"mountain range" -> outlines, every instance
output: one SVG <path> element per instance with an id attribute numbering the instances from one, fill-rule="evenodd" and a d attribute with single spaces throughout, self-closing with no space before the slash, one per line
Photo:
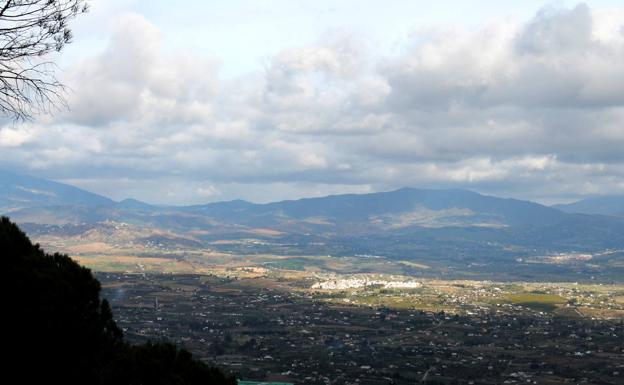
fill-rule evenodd
<path id="1" fill-rule="evenodd" d="M 394 191 L 365 194 L 349 194 L 275 202 L 266 204 L 256 204 L 240 200 L 188 206 L 155 206 L 131 198 L 118 202 L 105 197 L 65 184 L 3 171 L 0 175 L 0 212 L 7 214 L 19 221 L 44 224 L 71 224 L 116 221 L 176 228 L 191 228 L 214 227 L 220 225 L 240 225 L 250 227 L 270 227 L 283 231 L 308 232 L 321 229 L 335 229 L 357 233 L 399 230 L 414 227 L 438 228 L 442 227 L 461 226 L 500 228 L 520 226 L 553 225 L 565 219 L 567 215 L 560 210 L 527 201 L 492 197 L 465 190 L 453 189 L 443 190 L 404 188 Z"/>
<path id="2" fill-rule="evenodd" d="M 115 203 L 111 199 L 84 190 L 76 187 L 35 177 L 17 174 L 0 169 L 0 212 L 9 212 L 25 208 L 61 205 L 83 205 L 88 206 L 109 205 Z"/>
<path id="3" fill-rule="evenodd" d="M 571 204 L 551 207 L 528 201 L 495 197 L 458 189 L 427 189 L 405 188 L 393 191 L 364 194 L 349 194 L 257 204 L 240 200 L 188 206 L 157 206 L 131 199 L 119 202 L 64 184 L 0 171 L 0 212 L 12 218 L 34 234 L 52 234 L 71 236 L 79 232 L 111 234 L 111 223 L 122 223 L 136 229 L 137 242 L 152 242 L 188 247 L 204 247 L 235 254 L 262 253 L 293 255 L 380 255 L 388 258 L 425 260 L 447 266 L 470 263 L 490 264 L 497 260 L 500 266 L 518 259 L 562 253 L 584 253 L 597 254 L 624 248 L 624 217 L 620 216 L 622 197 L 594 198 Z M 156 229 L 158 235 L 146 236 L 146 229 Z"/>
<path id="4" fill-rule="evenodd" d="M 394 191 L 364 194 L 349 194 L 275 202 L 266 204 L 256 204 L 240 200 L 188 206 L 156 206 L 134 199 L 128 199 L 118 202 L 106 197 L 69 185 L 48 180 L 0 170 L 0 213 L 9 214 L 19 220 L 37 223 L 85 223 L 109 220 L 125 220 L 140 222 L 154 216 L 159 217 L 176 216 L 212 218 L 220 222 L 242 224 L 250 226 L 279 226 L 297 221 L 311 225 L 369 224 L 373 227 L 395 229 L 416 226 L 431 227 L 464 226 L 496 227 L 553 225 L 570 218 L 568 214 L 581 214 L 611 216 L 624 216 L 624 196 L 609 196 L 588 198 L 577 202 L 549 207 L 533 202 L 482 195 L 472 191 L 456 189 L 426 189 L 404 188 Z"/>
<path id="5" fill-rule="evenodd" d="M 617 216 L 624 217 L 624 195 L 610 195 L 608 196 L 592 197 L 568 204 L 564 204 L 554 205 L 553 207 L 568 213 L 576 213 L 593 214 Z"/>

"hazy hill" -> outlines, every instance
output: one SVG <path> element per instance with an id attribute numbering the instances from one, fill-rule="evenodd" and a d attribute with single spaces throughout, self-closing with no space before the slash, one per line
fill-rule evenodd
<path id="1" fill-rule="evenodd" d="M 136 210 L 150 210 L 155 209 L 155 206 L 149 204 L 135 199 L 129 198 L 116 203 L 115 206 L 118 208 Z"/>
<path id="2" fill-rule="evenodd" d="M 463 223 L 470 223 L 504 225 L 528 225 L 540 223 L 553 223 L 562 219 L 562 215 L 560 211 L 530 202 L 511 199 L 504 199 L 488 196 L 465 190 L 439 190 L 405 188 L 395 191 L 357 195 L 351 194 L 278 202 L 253 207 L 251 211 L 255 214 L 279 213 L 288 217 L 300 219 L 322 217 L 339 222 L 356 222 L 374 219 L 379 220 L 396 221 L 395 225 L 422 224 L 427 225 L 429 220 L 433 225 L 437 220 L 450 217 L 456 219 L 464 218 Z"/>
<path id="3" fill-rule="evenodd" d="M 103 196 L 86 191 L 76 187 L 39 178 L 17 174 L 0 169 L 0 211 L 5 213 L 24 208 L 38 207 L 58 205 L 85 205 L 89 206 L 100 205 L 109 205 L 115 202 Z"/>
<path id="4" fill-rule="evenodd" d="M 380 254 L 402 256 L 428 255 L 449 256 L 475 255 L 496 257 L 526 254 L 579 251 L 590 252 L 613 248 L 624 248 L 624 218 L 601 215 L 573 214 L 532 202 L 494 197 L 459 189 L 425 189 L 405 188 L 393 191 L 365 194 L 349 194 L 258 204 L 239 200 L 181 207 L 151 205 L 132 199 L 117 202 L 67 185 L 5 173 L 1 189 L 22 196 L 32 194 L 50 199 L 21 199 L 22 208 L 9 211 L 11 218 L 21 224 L 74 225 L 122 222 L 138 228 L 160 229 L 180 236 L 186 243 L 207 248 L 215 247 L 212 242 L 224 239 L 246 239 L 252 237 L 267 237 L 290 245 L 289 252 L 308 254 Z M 37 187 L 38 193 L 25 192 L 23 186 Z M 262 252 L 275 253 L 277 249 L 268 247 Z M 61 227 L 56 233 L 70 231 L 68 227 Z M 52 230 L 36 227 L 38 233 Z M 233 252 L 247 252 L 242 249 L 226 249 Z M 145 237 L 137 232 L 137 243 Z"/>
<path id="5" fill-rule="evenodd" d="M 12 217 L 21 222 L 56 224 L 69 223 L 89 223 L 105 221 L 123 221 L 137 224 L 158 225 L 174 228 L 198 228 L 220 225 L 241 225 L 258 227 L 277 226 L 286 229 L 308 231 L 323 228 L 351 226 L 360 230 L 396 229 L 414 226 L 442 227 L 447 226 L 492 226 L 497 227 L 553 224 L 562 220 L 565 214 L 558 210 L 531 202 L 487 196 L 464 190 L 436 190 L 405 188 L 395 191 L 365 194 L 350 194 L 276 202 L 265 204 L 256 204 L 240 200 L 182 207 L 163 207 L 155 206 L 133 199 L 115 202 L 107 198 L 72 186 L 4 171 L 0 173 L 0 212 L 11 213 Z"/>
<path id="6" fill-rule="evenodd" d="M 112 220 L 136 222 L 163 215 L 176 217 L 182 224 L 190 220 L 192 226 L 201 226 L 203 222 L 192 219 L 197 216 L 212 218 L 218 222 L 237 223 L 253 226 L 263 226 L 296 221 L 321 225 L 337 225 L 353 223 L 362 223 L 396 228 L 413 225 L 434 226 L 457 225 L 507 226 L 552 224 L 562 220 L 565 214 L 558 210 L 531 202 L 482 195 L 471 191 L 454 189 L 442 190 L 406 188 L 394 191 L 365 194 L 351 194 L 283 201 L 265 204 L 256 204 L 240 200 L 182 207 L 158 207 L 133 199 L 127 199 L 120 202 L 68 185 L 0 170 L 0 212 L 9 213 L 26 222 L 65 223 L 93 222 Z"/>
<path id="7" fill-rule="evenodd" d="M 505 228 L 509 227 L 552 226 L 572 220 L 567 214 L 555 208 L 547 207 L 533 202 L 487 196 L 466 190 L 452 189 L 443 190 L 406 188 L 388 192 L 335 195 L 324 197 L 289 200 L 265 204 L 256 204 L 239 200 L 181 207 L 169 207 L 155 206 L 133 199 L 115 202 L 105 197 L 68 185 L 6 172 L 0 172 L 0 212 L 7 213 L 21 223 L 61 224 L 68 223 L 75 224 L 114 221 L 179 230 L 218 228 L 231 230 L 231 226 L 256 227 L 270 227 L 281 231 L 299 233 L 331 232 L 345 235 L 405 230 L 415 227 L 433 228 L 460 227 Z"/>
<path id="8" fill-rule="evenodd" d="M 624 195 L 614 195 L 612 196 L 607 196 L 587 198 L 570 204 L 562 204 L 553 206 L 553 207 L 566 212 L 571 213 L 596 214 L 605 215 L 624 216 Z"/>

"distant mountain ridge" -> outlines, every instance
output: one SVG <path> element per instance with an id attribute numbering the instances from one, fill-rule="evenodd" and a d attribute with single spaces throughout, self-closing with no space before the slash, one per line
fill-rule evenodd
<path id="1" fill-rule="evenodd" d="M 482 195 L 468 190 L 452 189 L 443 190 L 404 188 L 394 191 L 363 194 L 348 194 L 257 204 L 241 200 L 211 203 L 203 205 L 159 207 L 133 199 L 116 202 L 108 198 L 73 186 L 38 178 L 0 171 L 0 212 L 11 213 L 18 218 L 36 222 L 38 217 L 49 219 L 55 217 L 52 223 L 92 222 L 110 219 L 123 221 L 125 217 L 135 218 L 139 214 L 187 213 L 212 218 L 218 221 L 253 226 L 273 225 L 294 220 L 301 221 L 311 224 L 343 224 L 372 221 L 390 226 L 403 227 L 413 224 L 420 225 L 468 224 L 502 226 L 519 226 L 552 224 L 562 220 L 565 214 L 558 210 L 532 202 L 513 199 L 505 199 Z"/>
<path id="2" fill-rule="evenodd" d="M 158 206 L 131 199 L 118 202 L 68 185 L 3 172 L 0 176 L 0 209 L 38 239 L 53 239 L 73 245 L 84 244 L 90 247 L 105 244 L 111 247 L 157 247 L 171 250 L 219 251 L 229 255 L 321 255 L 342 256 L 373 255 L 396 260 L 419 261 L 450 274 L 473 263 L 491 272 L 504 272 L 507 266 L 538 271 L 546 265 L 525 265 L 525 257 L 539 261 L 550 255 L 585 253 L 603 255 L 624 249 L 624 218 L 610 215 L 576 214 L 528 201 L 489 196 L 462 189 L 428 189 L 404 188 L 393 191 L 364 194 L 349 194 L 258 204 L 240 200 L 188 206 Z M 615 258 L 597 257 L 605 263 L 616 263 L 604 271 L 617 273 L 619 254 Z M 588 265 L 573 271 L 588 275 L 593 267 Z M 561 269 L 550 265 L 550 274 Z"/>
<path id="3" fill-rule="evenodd" d="M 552 206 L 553 207 L 568 213 L 596 214 L 618 216 L 624 217 L 624 195 L 609 195 L 611 196 L 592 197 L 568 204 L 560 204 Z"/>
<path id="4" fill-rule="evenodd" d="M 433 189 L 402 188 L 394 191 L 363 194 L 354 194 L 334 195 L 316 198 L 307 198 L 262 204 L 255 204 L 243 201 L 235 201 L 187 207 L 182 209 L 217 216 L 230 215 L 241 221 L 247 222 L 275 217 L 289 218 L 301 220 L 310 219 L 325 219 L 335 223 L 361 222 L 374 218 L 379 220 L 403 217 L 411 215 L 413 220 L 422 219 L 428 215 L 433 217 L 433 212 L 442 212 L 447 210 L 448 217 L 472 217 L 480 222 L 489 221 L 502 226 L 517 225 L 550 224 L 562 220 L 565 215 L 561 211 L 532 202 L 513 199 L 506 199 L 482 195 L 472 191 L 456 189 L 439 190 Z M 464 209 L 464 212 L 450 211 L 454 209 Z"/>
<path id="5" fill-rule="evenodd" d="M 216 233 L 240 233 L 256 228 L 267 228 L 286 234 L 358 237 L 372 235 L 422 234 L 424 229 L 446 229 L 441 233 L 464 237 L 487 234 L 494 239 L 505 236 L 506 242 L 521 238 L 525 243 L 538 242 L 544 246 L 550 240 L 555 243 L 564 238 L 568 244 L 582 239 L 592 241 L 592 237 L 618 239 L 620 230 L 624 228 L 624 220 L 581 216 L 529 201 L 489 196 L 462 189 L 427 189 L 405 188 L 393 191 L 364 194 L 348 194 L 257 204 L 241 200 L 186 206 L 155 206 L 133 199 L 127 199 L 120 202 L 64 184 L 2 171 L 0 175 L 0 213 L 7 214 L 20 223 L 47 224 L 51 225 L 120 222 L 183 233 L 198 231 Z M 467 235 L 463 229 L 483 229 Z M 608 244 L 600 240 L 599 245 Z"/>
<path id="6" fill-rule="evenodd" d="M 404 228 L 412 226 L 439 227 L 450 226 L 489 226 L 493 227 L 553 225 L 564 220 L 566 214 L 558 209 L 523 200 L 498 198 L 460 189 L 427 189 L 405 188 L 393 191 L 364 194 L 347 194 L 256 204 L 241 200 L 186 206 L 155 206 L 133 199 L 116 202 L 106 197 L 69 185 L 0 170 L 0 212 L 9 213 L 18 220 L 24 222 L 60 224 L 65 223 L 88 223 L 111 220 L 154 225 L 159 223 L 175 225 L 176 221 L 192 227 L 210 226 L 221 223 L 260 227 L 273 226 L 284 230 L 299 228 L 303 230 L 351 225 L 356 224 L 355 228 Z"/>
<path id="7" fill-rule="evenodd" d="M 17 174 L 4 170 L 0 170 L 0 211 L 5 213 L 14 211 L 25 208 L 65 205 L 82 205 L 86 206 L 107 205 L 111 205 L 116 202 L 106 197 L 69 185 L 40 178 Z"/>

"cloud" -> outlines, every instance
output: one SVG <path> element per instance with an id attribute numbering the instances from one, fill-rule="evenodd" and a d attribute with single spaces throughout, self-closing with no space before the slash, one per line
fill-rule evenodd
<path id="1" fill-rule="evenodd" d="M 6 127 L 0 129 L 0 147 L 19 147 L 27 143 L 32 140 L 35 134 L 33 129 L 27 126 L 23 126 L 19 127 L 14 127 L 16 128 Z"/>
<path id="2" fill-rule="evenodd" d="M 196 193 L 203 198 L 209 198 L 211 197 L 220 195 L 220 191 L 215 187 L 211 185 L 207 186 L 197 187 Z"/>
<path id="3" fill-rule="evenodd" d="M 212 111 L 211 100 L 215 92 L 216 82 L 216 61 L 195 56 L 187 52 L 165 53 L 161 48 L 159 30 L 138 14 L 126 14 L 118 19 L 109 44 L 105 51 L 98 56 L 84 60 L 74 65 L 68 77 L 67 82 L 73 91 L 70 95 L 69 102 L 71 110 L 62 116 L 63 120 L 89 126 L 104 126 L 117 121 L 136 121 L 145 124 L 189 124 L 210 116 Z"/>
<path id="4" fill-rule="evenodd" d="M 160 30 L 140 15 L 128 14 L 118 19 L 108 45 L 102 52 L 74 63 L 67 71 L 66 80 L 73 90 L 69 102 L 72 110 L 29 127 L 5 127 L 0 130 L 0 145 L 6 155 L 0 165 L 78 183 L 121 199 L 129 196 L 161 202 L 186 203 L 235 198 L 267 200 L 337 192 L 360 192 L 406 186 L 470 188 L 489 193 L 551 201 L 586 194 L 624 192 L 624 129 L 624 9 L 608 12 L 581 4 L 572 8 L 546 7 L 528 21 L 493 20 L 473 29 L 442 25 L 415 29 L 395 54 L 383 54 L 354 33 L 333 30 L 307 46 L 289 47 L 267 59 L 262 69 L 237 79 L 220 79 L 218 58 L 163 48 Z"/>

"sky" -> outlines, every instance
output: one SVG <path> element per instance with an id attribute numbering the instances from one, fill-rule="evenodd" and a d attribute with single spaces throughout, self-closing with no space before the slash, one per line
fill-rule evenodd
<path id="1" fill-rule="evenodd" d="M 67 107 L 24 123 L 5 120 L 0 125 L 0 168 L 64 182 L 119 200 L 131 197 L 152 203 L 189 204 L 236 199 L 263 202 L 342 193 L 364 193 L 406 187 L 435 188 L 464 188 L 487 194 L 533 200 L 548 204 L 569 201 L 592 195 L 624 194 L 624 4 L 620 1 L 451 1 L 273 0 L 185 1 L 183 6 L 165 0 L 92 0 L 90 12 L 73 21 L 74 42 L 52 59 L 59 64 L 58 77 L 68 86 Z"/>

